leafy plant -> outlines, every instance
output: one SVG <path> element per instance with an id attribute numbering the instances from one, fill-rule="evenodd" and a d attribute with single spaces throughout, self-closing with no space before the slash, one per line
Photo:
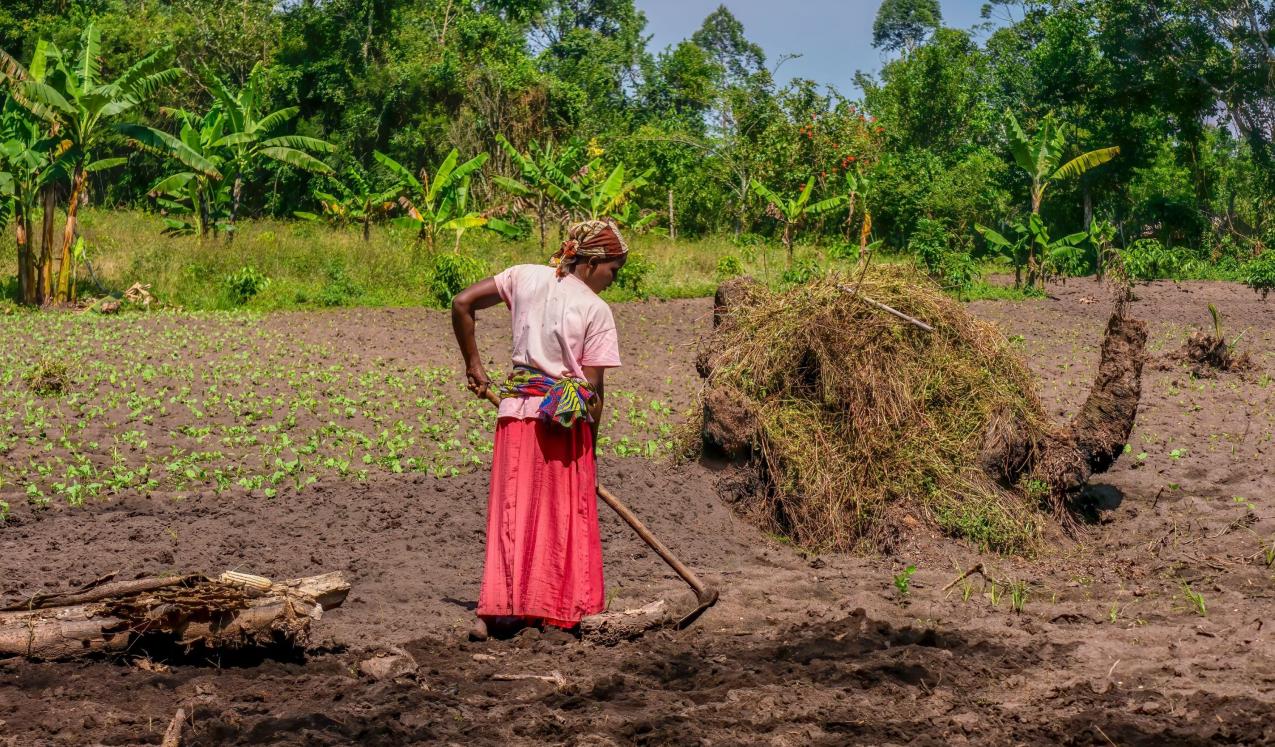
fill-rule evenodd
<path id="1" fill-rule="evenodd" d="M 1268 248 L 1242 266 L 1241 273 L 1245 283 L 1265 299 L 1275 287 L 1275 248 Z"/>
<path id="2" fill-rule="evenodd" d="M 224 287 L 226 296 L 232 306 L 240 306 L 246 303 L 270 285 L 271 279 L 251 266 L 246 266 L 224 278 Z"/>
<path id="3" fill-rule="evenodd" d="M 814 258 L 804 258 L 799 260 L 784 271 L 781 277 L 781 282 L 788 285 L 800 285 L 806 283 L 823 276 L 823 269 Z"/>
<path id="4" fill-rule="evenodd" d="M 815 179 L 811 176 L 804 188 L 795 198 L 784 198 L 757 180 L 751 183 L 754 192 L 768 202 L 767 214 L 783 224 L 781 240 L 786 252 L 787 266 L 791 269 L 793 262 L 793 246 L 796 230 L 810 217 L 817 216 L 835 210 L 847 202 L 848 196 L 840 195 L 817 202 L 811 202 Z"/>
<path id="5" fill-rule="evenodd" d="M 1140 281 L 1150 281 L 1160 279 L 1173 279 L 1178 278 L 1183 268 L 1181 258 L 1175 253 L 1166 249 L 1159 240 L 1146 238 L 1138 240 L 1119 253 L 1126 273 L 1131 280 Z"/>
<path id="6" fill-rule="evenodd" d="M 733 255 L 725 255 L 719 259 L 716 265 L 715 276 L 719 281 L 737 277 L 743 275 L 744 269 L 741 260 Z"/>
<path id="7" fill-rule="evenodd" d="M 378 151 L 373 156 L 397 178 L 398 202 L 407 211 L 407 217 L 398 219 L 401 223 L 418 228 L 418 240 L 424 240 L 431 251 L 435 248 L 438 235 L 448 230 L 455 233 L 453 252 L 458 252 L 462 233 L 471 228 L 485 228 L 504 234 L 516 234 L 516 229 L 505 222 L 468 209 L 470 177 L 485 164 L 490 155 L 482 153 L 463 163 L 459 163 L 459 150 L 453 149 L 436 169 L 432 177 L 426 169 L 422 168 L 418 177 L 397 161 Z"/>
<path id="8" fill-rule="evenodd" d="M 1193 610 L 1200 616 L 1206 616 L 1207 612 L 1206 607 L 1205 600 L 1202 594 L 1192 589 L 1188 583 L 1183 582 L 1182 587 L 1183 594 Z"/>
<path id="9" fill-rule="evenodd" d="M 910 595 L 910 588 L 911 578 L 915 573 L 918 568 L 914 565 L 909 565 L 900 573 L 893 576 L 893 584 L 900 598 L 905 599 Z"/>
<path id="10" fill-rule="evenodd" d="M 482 279 L 487 273 L 487 267 L 482 261 L 470 256 L 453 253 L 444 253 L 436 256 L 433 262 L 433 271 L 430 286 L 435 301 L 442 307 L 448 306 L 456 295 L 470 285 Z"/>
<path id="11" fill-rule="evenodd" d="M 1011 606 L 1014 612 L 1020 614 L 1024 611 L 1030 590 L 1029 584 L 1025 581 L 1019 580 L 1009 584 L 1009 589 L 1011 600 Z"/>
<path id="12" fill-rule="evenodd" d="M 526 153 L 519 152 L 503 135 L 497 134 L 497 141 L 519 171 L 519 179 L 497 175 L 492 177 L 493 183 L 529 206 L 535 211 L 541 251 L 546 251 L 546 227 L 551 215 L 566 210 L 569 206 L 558 205 L 549 191 L 552 185 L 558 193 L 570 190 L 573 179 L 571 175 L 579 173 L 585 158 L 584 147 L 577 142 L 557 149 L 552 142 L 542 144 L 532 140 Z"/>
<path id="13" fill-rule="evenodd" d="M 320 205 L 322 215 L 301 211 L 294 213 L 298 218 L 315 221 L 323 218 L 336 225 L 356 224 L 360 226 L 363 240 L 370 241 L 370 227 L 373 222 L 387 217 L 397 205 L 396 199 L 401 191 L 398 183 L 387 188 L 376 185 L 374 175 L 368 173 L 355 164 L 345 168 L 343 178 L 329 177 L 330 191 L 315 189 L 313 193 Z"/>

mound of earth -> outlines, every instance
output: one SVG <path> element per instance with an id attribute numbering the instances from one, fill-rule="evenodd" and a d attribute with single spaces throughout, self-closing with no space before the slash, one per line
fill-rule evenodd
<path id="1" fill-rule="evenodd" d="M 836 275 L 777 294 L 746 278 L 725 283 L 715 296 L 714 329 L 702 347 L 696 368 L 705 380 L 700 438 L 709 455 L 726 458 L 746 468 L 733 489 L 749 516 L 762 526 L 814 549 L 849 549 L 859 545 L 890 546 L 903 524 L 916 524 L 915 514 L 948 532 L 1000 551 L 1021 551 L 1033 545 L 1044 527 L 1042 508 L 1069 527 L 1080 490 L 1092 475 L 1111 467 L 1132 429 L 1140 395 L 1146 332 L 1144 323 L 1125 317 L 1121 302 L 1107 324 L 1098 374 L 1083 409 L 1069 424 L 1055 424 L 1045 415 L 1026 367 L 997 327 L 978 320 L 929 281 L 902 269 L 875 269 L 856 279 Z"/>

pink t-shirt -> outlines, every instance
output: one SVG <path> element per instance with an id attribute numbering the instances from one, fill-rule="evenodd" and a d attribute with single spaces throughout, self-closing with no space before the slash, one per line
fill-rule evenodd
<path id="1" fill-rule="evenodd" d="M 617 367 L 621 365 L 616 327 L 609 306 L 581 280 L 570 273 L 559 279 L 553 267 L 527 264 L 512 266 L 494 277 L 498 292 L 512 313 L 513 365 L 533 367 L 555 378 L 566 376 L 584 378 L 584 366 L 601 367 Z M 540 401 L 536 398 L 505 398 L 499 409 L 500 417 L 535 418 Z"/>

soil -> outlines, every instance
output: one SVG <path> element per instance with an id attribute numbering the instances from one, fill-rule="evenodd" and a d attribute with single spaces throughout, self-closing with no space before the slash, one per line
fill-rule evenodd
<path id="1" fill-rule="evenodd" d="M 0 602 L 79 585 L 116 570 L 120 579 L 183 570 L 236 569 L 277 578 L 344 570 L 354 583 L 349 600 L 314 626 L 321 644 L 309 652 L 196 661 L 134 656 L 66 663 L 0 662 L 0 745 L 159 744 L 178 706 L 192 713 L 184 745 L 491 744 L 1270 744 L 1275 737 L 1275 580 L 1263 552 L 1275 542 L 1275 386 L 1258 372 L 1199 380 L 1182 366 L 1147 367 L 1130 449 L 1090 489 L 1093 521 L 1030 559 L 987 556 L 929 531 L 921 521 L 890 557 L 810 556 L 741 522 L 718 496 L 714 466 L 671 467 L 636 459 L 604 459 L 600 476 L 682 559 L 722 590 L 721 601 L 692 627 L 606 648 L 536 631 L 481 644 L 464 641 L 481 570 L 486 480 L 481 470 L 452 478 L 375 475 L 364 483 L 327 478 L 294 497 L 127 495 L 77 510 L 19 506 L 0 528 Z M 1084 405 L 1110 305 L 1099 285 L 1074 280 L 1038 303 L 977 302 L 971 310 L 1018 336 L 1052 416 L 1069 417 Z M 712 324 L 710 300 L 617 306 L 626 365 L 607 383 L 685 406 L 696 377 L 694 338 Z M 267 323 L 295 340 L 416 365 L 455 366 L 447 317 L 434 311 L 382 310 L 274 315 Z M 1261 371 L 1275 365 L 1275 307 L 1237 285 L 1163 282 L 1139 288 L 1132 314 L 1149 322 L 1151 356 L 1164 356 L 1207 320 L 1206 303 L 1218 305 Z M 635 607 L 662 596 L 689 610 L 693 596 L 604 506 L 607 587 L 613 608 Z M 414 675 L 379 681 L 357 673 L 360 660 L 398 645 L 420 665 Z M 484 350 L 501 351 L 507 318 L 494 311 L 482 319 Z M 944 592 L 947 582 L 980 561 L 999 586 L 977 576 Z M 1020 613 L 1009 587 L 1027 591 Z M 1205 603 L 1204 615 L 1188 597 L 1188 589 Z"/>

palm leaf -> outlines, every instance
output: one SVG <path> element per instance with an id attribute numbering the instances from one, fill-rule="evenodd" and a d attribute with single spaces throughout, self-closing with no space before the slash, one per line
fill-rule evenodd
<path id="1" fill-rule="evenodd" d="M 83 89 L 88 90 L 96 85 L 101 76 L 99 57 L 100 53 L 100 34 L 94 23 L 90 22 L 84 31 L 81 38 L 82 45 L 80 62 L 76 74 Z"/>
<path id="2" fill-rule="evenodd" d="M 534 197 L 535 192 L 524 184 L 516 180 L 494 174 L 491 178 L 493 183 L 513 195 L 518 197 L 527 198 Z"/>
<path id="3" fill-rule="evenodd" d="M 981 235 L 990 243 L 998 247 L 1004 248 L 1013 246 L 1013 242 L 1011 242 L 998 232 L 986 226 L 979 224 L 975 224 L 975 230 Z"/>
<path id="4" fill-rule="evenodd" d="M 192 169 L 214 178 L 221 179 L 221 174 L 214 163 L 171 134 L 142 125 L 122 124 L 116 126 L 116 130 L 128 138 L 138 147 L 156 154 L 172 158 Z"/>
<path id="5" fill-rule="evenodd" d="M 256 133 L 262 133 L 267 132 L 295 117 L 299 112 L 299 107 L 288 107 L 271 113 L 262 118 L 253 124 L 250 128 L 244 128 Z"/>
<path id="6" fill-rule="evenodd" d="M 115 157 L 111 158 L 100 159 L 89 164 L 84 168 L 87 172 L 91 173 L 111 169 L 126 164 L 129 160 L 125 157 Z"/>
<path id="7" fill-rule="evenodd" d="M 1006 110 L 1006 126 L 1010 149 L 1016 163 L 1021 168 L 1031 174 L 1035 174 L 1035 168 L 1037 161 L 1033 153 L 1034 149 L 1032 141 L 1027 135 L 1012 112 Z"/>
<path id="8" fill-rule="evenodd" d="M 395 160 L 387 155 L 379 151 L 373 151 L 373 158 L 378 162 L 395 176 L 402 182 L 417 190 L 421 189 L 421 184 L 412 172 Z"/>
<path id="9" fill-rule="evenodd" d="M 256 136 L 252 133 L 241 131 L 237 131 L 225 135 L 217 139 L 210 143 L 209 148 L 217 149 L 235 146 L 249 143 L 255 140 Z"/>
<path id="10" fill-rule="evenodd" d="M 311 137 L 295 135 L 273 137 L 261 142 L 261 147 L 282 147 L 311 152 L 332 153 L 337 150 L 336 146 L 321 139 Z"/>
<path id="11" fill-rule="evenodd" d="M 1095 150 L 1085 153 L 1073 159 L 1053 173 L 1050 179 L 1068 179 L 1077 177 L 1091 170 L 1112 160 L 1120 154 L 1120 146 Z"/>
<path id="12" fill-rule="evenodd" d="M 470 213 L 447 221 L 439 227 L 445 230 L 463 230 L 485 226 L 488 222 L 487 218 L 478 213 Z"/>
<path id="13" fill-rule="evenodd" d="M 803 190 L 796 201 L 793 205 L 794 211 L 799 213 L 803 207 L 807 204 L 811 196 L 813 189 L 815 180 L 812 175 L 808 180 Z"/>
<path id="14" fill-rule="evenodd" d="M 179 172 L 165 177 L 156 182 L 147 192 L 152 196 L 175 193 L 184 188 L 193 180 L 198 176 L 193 172 Z"/>
<path id="15" fill-rule="evenodd" d="M 61 93 L 46 83 L 35 80 L 28 80 L 12 88 L 15 100 L 34 114 L 48 120 L 48 116 L 42 115 L 42 111 L 51 114 L 51 110 L 55 110 L 65 116 L 72 116 L 76 115 L 76 110 Z"/>
<path id="16" fill-rule="evenodd" d="M 848 200 L 847 196 L 839 195 L 811 204 L 806 208 L 806 212 L 811 215 L 819 215 L 837 209 L 846 203 Z"/>
<path id="17" fill-rule="evenodd" d="M 330 166 L 311 155 L 302 151 L 284 147 L 267 147 L 260 149 L 259 153 L 263 156 L 297 168 L 323 174 L 332 174 L 333 170 Z"/>
<path id="18" fill-rule="evenodd" d="M 454 147 L 437 169 L 429 186 L 426 198 L 431 204 L 436 200 L 438 194 L 446 184 L 454 169 L 459 158 L 459 151 Z"/>

